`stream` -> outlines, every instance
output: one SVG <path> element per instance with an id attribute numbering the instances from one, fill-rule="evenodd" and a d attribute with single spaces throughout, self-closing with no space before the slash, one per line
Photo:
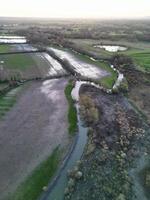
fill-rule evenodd
<path id="1" fill-rule="evenodd" d="M 104 89 L 100 86 L 92 82 L 82 81 L 76 81 L 75 87 L 73 88 L 72 93 L 71 92 L 72 97 L 76 102 L 75 106 L 76 106 L 78 122 L 78 132 L 75 137 L 74 141 L 71 147 L 68 152 L 68 153 L 56 175 L 54 179 L 48 186 L 47 191 L 43 192 L 40 198 L 40 200 L 63 200 L 64 198 L 64 192 L 68 182 L 67 174 L 69 170 L 71 170 L 76 164 L 76 162 L 80 160 L 83 154 L 85 145 L 86 145 L 87 141 L 87 136 L 88 128 L 83 126 L 82 119 L 81 121 L 79 110 L 79 91 L 82 84 L 86 84 L 91 85 L 100 89 Z M 72 62 L 72 64 L 77 72 L 88 77 L 92 77 L 97 78 L 105 76 L 109 74 L 104 70 L 102 70 L 93 64 L 87 64 L 86 62 L 80 61 L 76 58 L 67 52 L 63 52 L 62 50 L 57 50 L 53 48 L 53 51 L 58 54 L 59 57 L 63 59 L 68 59 L 71 64 Z M 49 74 L 54 74 L 58 72 L 58 71 L 62 71 L 62 67 L 57 61 L 47 54 L 43 52 L 43 55 L 51 65 L 52 66 L 49 72 Z M 118 78 L 115 84 L 114 83 L 114 87 L 118 87 L 123 78 L 123 74 L 120 74 L 118 70 Z M 111 67 L 115 70 L 116 70 L 112 65 Z M 105 91 L 108 92 L 112 92 L 109 90 Z M 4 38 L 2 39 L 6 39 L 8 38 Z M 25 38 L 21 38 L 21 40 L 23 39 Z M 14 38 L 17 39 L 18 41 L 18 38 Z"/>
<path id="2" fill-rule="evenodd" d="M 87 134 L 88 128 L 84 127 L 81 120 L 79 112 L 79 103 L 78 105 L 79 95 L 80 86 L 86 82 L 78 81 L 77 81 L 75 86 L 73 90 L 72 91 L 72 98 L 78 102 L 75 105 L 76 105 L 78 121 L 78 133 L 76 136 L 75 141 L 70 152 L 65 160 L 64 160 L 62 168 L 61 168 L 56 176 L 56 177 L 48 187 L 48 190 L 44 193 L 42 195 L 40 199 L 43 200 L 63 200 L 64 196 L 64 192 L 67 185 L 67 175 L 68 171 L 72 169 L 75 165 L 78 160 L 80 160 L 84 150 L 84 148 L 87 142 Z"/>
<path id="3" fill-rule="evenodd" d="M 97 88 L 102 89 L 102 87 L 92 82 L 82 81 L 76 81 L 75 87 L 73 89 L 71 94 L 73 99 L 74 100 L 78 103 L 74 104 L 76 105 L 78 121 L 78 133 L 76 136 L 74 144 L 72 145 L 72 149 L 70 150 L 69 151 L 67 156 L 58 172 L 57 171 L 56 177 L 48 186 L 48 188 L 46 192 L 43 192 L 42 196 L 41 196 L 40 200 L 63 200 L 64 198 L 64 192 L 68 182 L 67 179 L 67 175 L 68 171 L 72 169 L 75 165 L 78 160 L 80 160 L 80 159 L 83 154 L 85 145 L 86 145 L 87 141 L 87 134 L 88 128 L 84 127 L 81 120 L 79 112 L 79 102 L 78 104 L 79 98 L 79 91 L 82 84 L 86 84 L 91 85 Z M 122 73 L 121 75 L 118 70 L 116 70 L 112 65 L 111 68 L 118 73 L 118 77 L 115 84 L 114 84 L 113 88 L 117 88 L 120 84 L 122 81 L 124 77 Z M 111 90 L 107 90 L 106 92 L 111 94 Z M 63 55 L 62 51 L 59 51 L 59 53 L 61 52 L 62 53 L 61 56 Z M 90 71 L 91 66 L 88 70 L 90 73 Z M 80 65 L 80 69 L 81 71 L 81 66 L 83 65 Z M 74 58 L 71 58 L 71 62 L 72 60 Z M 68 57 L 68 54 L 64 54 L 67 55 Z"/>

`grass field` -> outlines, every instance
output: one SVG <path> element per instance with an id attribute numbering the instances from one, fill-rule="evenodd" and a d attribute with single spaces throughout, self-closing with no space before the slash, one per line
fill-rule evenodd
<path id="1" fill-rule="evenodd" d="M 141 70 L 146 72 L 150 72 L 150 52 L 144 52 L 146 53 L 140 52 L 142 53 L 135 53 L 130 55 L 134 60 L 137 65 L 137 67 Z"/>
<path id="2" fill-rule="evenodd" d="M 21 91 L 22 87 L 22 86 L 18 87 L 17 87 L 6 93 L 5 95 L 1 96 L 0 97 L 0 118 L 2 118 L 6 113 L 7 112 L 8 112 L 15 103 L 16 102 L 16 98 L 19 92 Z"/>
<path id="3" fill-rule="evenodd" d="M 3 67 L 5 68 L 12 69 L 16 69 L 16 70 L 18 69 L 25 70 L 34 65 L 35 65 L 35 63 L 31 56 L 27 54 L 12 54 L 10 55 L 0 55 L 0 60 L 3 61 L 4 61 Z"/>
<path id="4" fill-rule="evenodd" d="M 94 47 L 94 45 L 102 44 L 109 45 L 114 45 L 125 46 L 129 48 L 127 50 L 122 52 L 122 53 L 127 54 L 141 52 L 145 52 L 150 50 L 150 43 L 146 42 L 130 42 L 122 40 L 119 39 L 118 41 L 104 40 L 100 40 L 82 39 L 72 39 L 70 40 L 78 46 L 88 51 L 94 52 L 95 54 L 99 54 L 99 56 L 105 56 L 107 57 L 113 55 L 114 53 L 106 51 L 103 49 Z"/>
<path id="5" fill-rule="evenodd" d="M 61 152 L 58 146 L 47 159 L 47 160 L 41 163 L 22 184 L 22 185 L 19 186 L 17 190 L 13 196 L 8 199 L 11 200 L 37 200 L 38 196 L 39 197 L 43 190 L 43 187 L 48 185 L 48 184 L 50 180 L 53 176 L 57 169 L 58 168 L 61 156 Z"/>
<path id="6" fill-rule="evenodd" d="M 3 53 L 11 51 L 10 50 L 10 46 L 8 45 L 0 45 L 0 53 Z"/>
<path id="7" fill-rule="evenodd" d="M 99 48 L 95 48 L 94 45 L 102 43 L 102 44 L 111 45 L 116 45 L 125 46 L 129 48 L 127 50 L 122 52 L 118 52 L 118 53 L 122 53 L 124 54 L 132 57 L 135 63 L 140 70 L 148 72 L 150 71 L 150 43 L 146 42 L 130 42 L 124 41 L 118 40 L 120 41 L 99 40 L 83 39 L 72 39 L 71 41 L 75 43 L 76 45 L 82 49 L 95 54 L 100 57 L 107 58 L 108 58 L 117 53 L 112 53 Z"/>
<path id="8" fill-rule="evenodd" d="M 69 134 L 74 135 L 77 129 L 77 112 L 75 107 L 74 104 L 71 94 L 73 87 L 74 87 L 72 82 L 70 80 L 69 82 L 65 89 L 65 94 L 68 101 L 69 106 L 68 111 L 68 118 L 69 126 L 68 128 Z"/>

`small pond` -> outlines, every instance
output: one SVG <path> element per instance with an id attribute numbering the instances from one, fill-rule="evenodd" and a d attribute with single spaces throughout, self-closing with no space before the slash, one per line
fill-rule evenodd
<path id="1" fill-rule="evenodd" d="M 94 47 L 96 48 L 100 48 L 105 50 L 109 52 L 115 52 L 122 51 L 126 51 L 127 49 L 127 47 L 114 45 L 95 45 Z"/>

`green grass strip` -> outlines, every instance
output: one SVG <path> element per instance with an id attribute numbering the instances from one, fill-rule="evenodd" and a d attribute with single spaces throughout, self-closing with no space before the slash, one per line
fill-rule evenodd
<path id="1" fill-rule="evenodd" d="M 60 160 L 61 154 L 59 147 L 55 148 L 51 155 L 47 158 L 47 160 L 41 163 L 32 173 L 18 188 L 14 195 L 9 199 L 12 200 L 37 200 L 37 199 L 40 195 L 42 193 L 44 185 L 45 186 L 47 186 L 50 180 L 53 176 L 58 168 Z"/>
<path id="2" fill-rule="evenodd" d="M 22 87 L 23 86 L 19 86 L 17 87 L 12 89 L 5 94 L 1 96 L 0 97 L 0 118 L 4 116 L 5 114 L 6 113 L 10 110 L 12 106 L 16 103 L 16 99 L 19 92 L 21 91 Z"/>
<path id="3" fill-rule="evenodd" d="M 76 134 L 75 133 L 77 129 L 77 112 L 75 107 L 74 102 L 71 95 L 72 90 L 74 86 L 73 85 L 72 81 L 69 81 L 69 82 L 65 89 L 65 94 L 68 101 L 69 106 L 68 111 L 68 119 L 69 125 L 68 130 L 70 135 Z"/>
<path id="4" fill-rule="evenodd" d="M 2 45 L 0 45 L 0 53 L 2 53 L 9 52 L 11 48 L 11 46 L 6 44 Z"/>

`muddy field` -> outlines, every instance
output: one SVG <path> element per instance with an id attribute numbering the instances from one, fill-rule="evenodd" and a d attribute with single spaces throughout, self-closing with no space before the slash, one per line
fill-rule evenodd
<path id="1" fill-rule="evenodd" d="M 43 82 L 34 82 L 29 85 L 22 94 L 18 98 L 17 103 L 10 112 L 9 111 L 3 120 L 4 121 L 0 121 L 0 144 L 1 148 L 0 155 L 0 178 L 0 199 L 6 199 L 3 197 L 15 189 L 34 168 L 42 161 L 48 156 L 49 156 L 55 147 L 60 144 L 64 147 L 68 144 L 68 133 L 67 112 L 68 106 L 67 101 L 64 95 L 64 89 L 68 81 L 64 79 L 56 79 L 54 80 L 50 80 Z"/>

